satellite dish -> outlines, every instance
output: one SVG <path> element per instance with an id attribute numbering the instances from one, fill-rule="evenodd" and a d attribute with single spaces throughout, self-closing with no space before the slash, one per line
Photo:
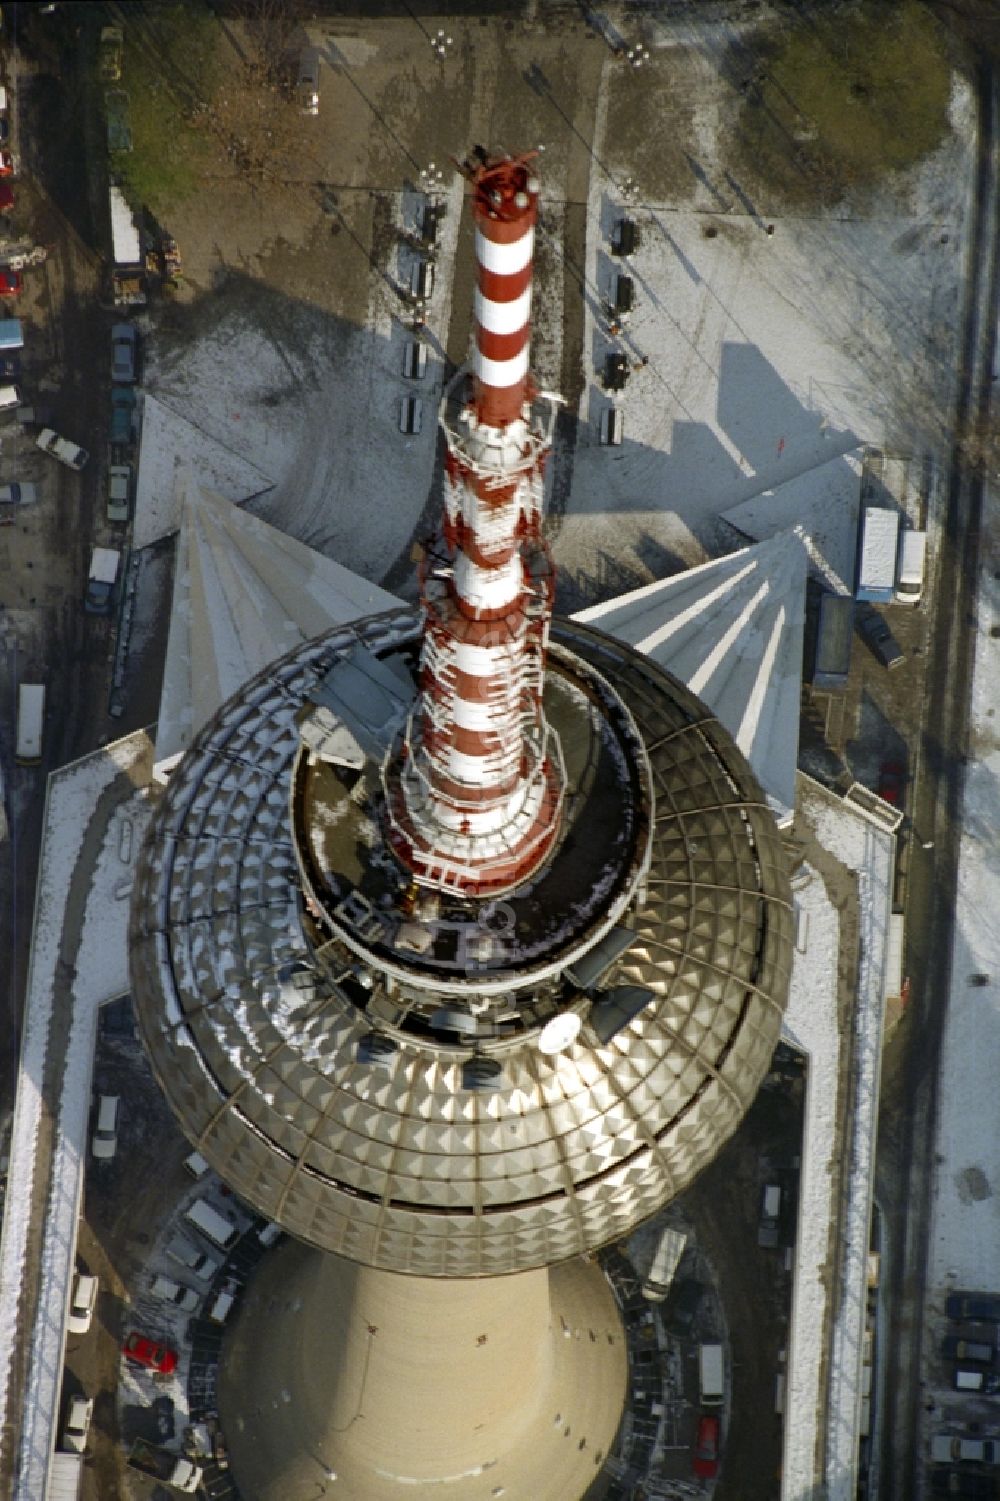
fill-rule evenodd
<path id="1" fill-rule="evenodd" d="M 598 994 L 590 1011 L 590 1024 L 601 1043 L 605 1044 L 621 1031 L 651 1003 L 657 999 L 656 993 L 642 986 L 626 985 L 616 987 Z"/>
<path id="2" fill-rule="evenodd" d="M 544 1025 L 539 1035 L 538 1044 L 539 1051 L 547 1055 L 553 1055 L 564 1051 L 574 1043 L 581 1029 L 583 1019 L 572 1010 L 555 1015 Z"/>
<path id="3" fill-rule="evenodd" d="M 503 1087 L 503 1078 L 501 1065 L 494 1059 L 476 1055 L 462 1065 L 462 1089 L 469 1091 L 494 1091 Z"/>

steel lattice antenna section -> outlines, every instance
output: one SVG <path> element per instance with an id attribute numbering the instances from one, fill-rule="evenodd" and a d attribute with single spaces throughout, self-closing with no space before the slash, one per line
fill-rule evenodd
<path id="1" fill-rule="evenodd" d="M 558 739 L 547 724 L 541 703 L 553 595 L 553 568 L 541 531 L 545 463 L 551 440 L 552 408 L 545 412 L 528 371 L 534 240 L 540 186 L 528 156 L 491 158 L 482 152 L 465 170 L 472 183 L 477 277 L 473 361 L 446 397 L 442 418 L 447 444 L 442 531 L 422 570 L 422 600 L 425 622 L 420 671 L 420 700 L 409 720 L 397 777 L 390 780 L 388 803 L 393 847 L 419 883 L 473 897 L 496 896 L 526 879 L 546 860 L 558 834 L 566 779 Z M 456 386 L 464 397 L 452 419 Z"/>

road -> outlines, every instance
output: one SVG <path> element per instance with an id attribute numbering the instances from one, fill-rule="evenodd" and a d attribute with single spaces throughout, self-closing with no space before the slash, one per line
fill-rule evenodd
<path id="1" fill-rule="evenodd" d="M 25 290 L 18 308 L 26 327 L 21 384 L 25 397 L 53 405 L 60 429 L 92 451 L 90 463 L 79 476 L 34 451 L 31 434 L 4 442 L 18 477 L 35 479 L 43 492 L 33 515 L 4 534 L 3 655 L 0 667 L 2 702 L 14 705 L 19 677 L 47 682 L 48 691 L 42 767 L 26 771 L 12 768 L 12 746 L 4 746 L 12 825 L 11 842 L 0 847 L 0 948 L 10 955 L 9 983 L 2 1006 L 5 1038 L 0 1089 L 4 1112 L 12 1103 L 46 773 L 89 750 L 107 733 L 106 691 L 109 623 L 84 616 L 81 600 L 90 547 L 103 523 L 98 507 L 109 386 L 108 314 L 99 307 L 100 247 L 87 192 L 87 133 L 81 130 L 80 52 L 72 32 L 36 27 L 43 45 L 37 57 L 12 51 L 8 63 L 15 146 L 22 168 L 15 185 L 18 231 L 51 249 L 45 264 L 25 271 Z"/>
<path id="2" fill-rule="evenodd" d="M 997 247 L 1000 230 L 1000 192 L 997 177 L 997 79 L 988 65 L 977 76 L 979 131 L 977 180 L 970 230 L 960 376 L 937 588 L 936 619 L 931 642 L 921 762 L 911 828 L 913 843 L 907 914 L 907 973 L 919 977 L 905 1018 L 885 1051 L 875 1190 L 886 1218 L 889 1244 L 887 1400 L 881 1451 L 882 1497 L 910 1501 L 917 1491 L 922 1311 L 926 1295 L 940 1056 L 949 985 L 974 644 L 974 595 L 977 579 L 984 478 L 969 460 L 968 434 L 986 430 L 990 407 L 993 337 L 1000 299 Z M 933 852 L 917 848 L 921 840 L 933 841 Z"/>

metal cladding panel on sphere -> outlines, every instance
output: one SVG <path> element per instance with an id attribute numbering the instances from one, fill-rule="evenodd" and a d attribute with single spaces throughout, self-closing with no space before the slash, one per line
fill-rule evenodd
<path id="1" fill-rule="evenodd" d="M 220 711 L 176 769 L 151 822 L 134 890 L 130 942 L 135 1009 L 158 1078 L 186 1133 L 235 1192 L 302 1240 L 372 1266 L 430 1276 L 491 1276 L 554 1263 L 619 1238 L 690 1183 L 735 1129 L 756 1093 L 778 1038 L 793 949 L 790 893 L 779 834 L 747 765 L 715 718 L 685 688 L 632 650 L 583 626 L 556 622 L 552 639 L 565 660 L 586 661 L 614 685 L 643 740 L 655 799 L 647 868 L 623 923 L 635 933 L 601 985 L 646 987 L 650 1002 L 603 1044 L 588 1023 L 588 996 L 575 1001 L 585 1024 L 564 1051 L 547 1056 L 530 1027 L 485 1049 L 502 1067 L 493 1087 L 469 1089 L 463 1071 L 470 1048 L 397 1029 L 389 1055 L 370 1059 L 363 1045 L 391 983 L 374 968 L 362 1004 L 317 957 L 297 859 L 290 795 L 303 707 L 330 666 L 360 642 L 377 654 L 417 652 L 419 619 L 402 609 L 335 631 L 290 653 Z M 586 838 L 569 817 L 564 838 Z"/>

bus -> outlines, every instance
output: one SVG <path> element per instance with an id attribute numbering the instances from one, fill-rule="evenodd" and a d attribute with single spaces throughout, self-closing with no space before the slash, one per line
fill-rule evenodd
<path id="1" fill-rule="evenodd" d="M 41 684 L 22 683 L 19 688 L 18 703 L 16 748 L 15 757 L 17 764 L 25 766 L 37 765 L 41 762 L 45 697 L 45 686 Z"/>

